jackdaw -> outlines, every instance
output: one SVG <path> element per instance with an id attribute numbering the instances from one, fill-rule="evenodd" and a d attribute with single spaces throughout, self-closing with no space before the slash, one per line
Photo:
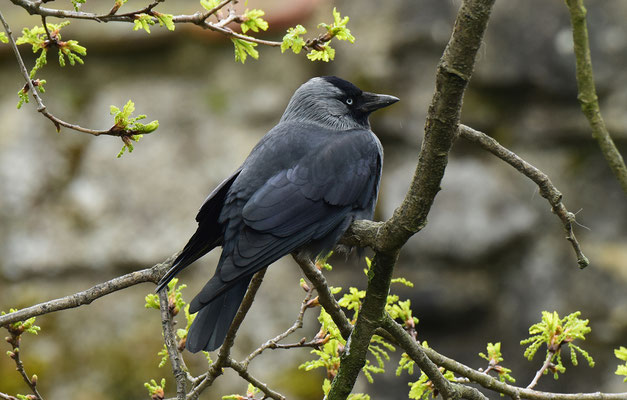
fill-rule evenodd
<path id="1" fill-rule="evenodd" d="M 242 301 L 253 274 L 293 251 L 303 251 L 313 258 L 331 251 L 354 219 L 372 219 L 377 199 L 383 158 L 381 143 L 371 130 L 368 118 L 371 112 L 398 102 L 396 97 L 365 92 L 349 82 L 334 76 L 312 78 L 296 90 L 278 124 L 263 137 L 240 167 L 208 196 L 197 215 L 198 228 L 158 285 L 158 292 L 180 271 L 217 246 L 222 246 L 222 252 L 214 275 L 190 304 L 190 313 L 198 313 L 188 333 L 186 347 L 192 352 L 215 350 L 220 347 Z"/>

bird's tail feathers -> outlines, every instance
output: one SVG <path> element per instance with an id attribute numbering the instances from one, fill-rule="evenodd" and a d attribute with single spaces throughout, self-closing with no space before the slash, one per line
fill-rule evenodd
<path id="1" fill-rule="evenodd" d="M 253 275 L 249 275 L 242 278 L 233 284 L 230 288 L 211 300 L 208 304 L 201 305 L 199 310 L 189 330 L 186 341 L 186 348 L 193 353 L 203 350 L 208 351 L 213 351 L 221 346 L 243 299 L 251 279 Z"/>

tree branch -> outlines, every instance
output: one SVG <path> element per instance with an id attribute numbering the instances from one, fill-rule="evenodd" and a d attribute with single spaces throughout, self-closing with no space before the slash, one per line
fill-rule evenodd
<path id="1" fill-rule="evenodd" d="M 489 390 L 509 396 L 514 399 L 548 400 L 627 400 L 627 392 L 621 393 L 582 393 L 572 394 L 543 392 L 510 385 L 500 381 L 484 372 L 480 372 L 461 363 L 438 353 L 433 349 L 420 346 L 402 327 L 388 316 L 384 321 L 384 327 L 396 340 L 403 349 L 432 380 L 428 372 L 423 369 L 425 355 L 435 364 L 480 385 Z M 462 396 L 467 398 L 467 393 Z M 454 389 L 459 391 L 460 387 Z M 426 368 L 431 369 L 428 365 Z"/>
<path id="2" fill-rule="evenodd" d="M 245 316 L 249 310 L 256 294 L 262 282 L 267 269 L 264 268 L 253 276 L 245 295 L 225 338 L 224 342 L 219 350 L 217 360 L 212 364 L 207 373 L 200 382 L 188 395 L 188 399 L 192 400 L 197 399 L 200 394 L 208 387 L 212 385 L 215 380 L 218 376 L 222 375 L 224 367 L 232 367 L 231 364 L 230 350 L 234 343 L 235 336 Z"/>
<path id="3" fill-rule="evenodd" d="M 265 396 L 277 400 L 285 400 L 285 396 L 269 388 L 268 385 L 254 377 L 250 374 L 245 366 L 229 357 L 226 361 L 226 365 L 230 367 L 238 373 L 240 377 L 241 377 L 263 392 Z"/>
<path id="4" fill-rule="evenodd" d="M 323 274 L 317 269 L 315 265 L 305 254 L 296 252 L 291 255 L 299 265 L 305 275 L 315 287 L 318 293 L 318 299 L 320 304 L 331 317 L 345 339 L 348 339 L 353 329 L 353 327 L 344 313 L 333 295 L 330 291 L 329 287 Z"/>
<path id="5" fill-rule="evenodd" d="M 403 202 L 390 219 L 377 229 L 374 256 L 369 273 L 367 293 L 352 334 L 347 344 L 348 351 L 342 356 L 339 370 L 328 395 L 328 400 L 345 399 L 351 391 L 365 360 L 371 338 L 375 330 L 384 320 L 384 312 L 392 274 L 399 250 L 410 237 L 424 227 L 427 215 L 440 188 L 440 184 L 447 164 L 449 151 L 455 139 L 460 116 L 463 96 L 474 67 L 474 62 L 485 32 L 494 0 L 464 0 L 456 17 L 454 30 L 438 66 L 435 93 L 428 114 L 425 129 L 425 135 L 412 182 Z M 448 383 L 434 377 L 433 382 L 445 398 L 459 398 L 459 393 L 455 392 Z M 434 371 L 434 375 L 442 375 L 439 371 Z"/>
<path id="6" fill-rule="evenodd" d="M 242 364 L 246 369 L 254 358 L 258 356 L 264 351 L 269 348 L 273 349 L 280 348 L 305 347 L 309 346 L 313 347 L 320 343 L 314 341 L 307 343 L 303 341 L 292 345 L 279 345 L 278 342 L 284 339 L 303 326 L 303 320 L 306 310 L 311 307 L 310 302 L 313 293 L 313 289 L 308 289 L 305 297 L 301 304 L 300 310 L 297 318 L 290 328 L 273 338 L 267 341 L 258 348 L 248 355 Z"/>
<path id="7" fill-rule="evenodd" d="M 627 195 L 627 167 L 621 155 L 613 141 L 602 117 L 595 88 L 586 20 L 586 10 L 583 4 L 583 0 L 565 0 L 570 13 L 573 35 L 574 49 L 576 60 L 576 78 L 579 92 L 578 97 L 582 110 L 588 121 L 592 130 L 592 136 L 596 139 L 603 154 L 614 174 L 619 181 L 623 190 Z"/>
<path id="8" fill-rule="evenodd" d="M 170 304 L 168 296 L 168 290 L 161 290 L 158 294 L 160 302 L 160 307 L 162 327 L 164 340 L 171 364 L 174 377 L 175 376 L 177 397 L 178 400 L 185 400 L 187 391 L 186 386 L 186 378 L 187 378 L 185 365 L 181 355 L 178 349 Z"/>
<path id="9" fill-rule="evenodd" d="M 496 140 L 485 134 L 461 124 L 458 130 L 460 136 L 478 145 L 509 164 L 536 183 L 539 188 L 539 192 L 541 196 L 548 200 L 553 212 L 559 217 L 563 224 L 566 234 L 566 238 L 571 244 L 576 254 L 579 267 L 584 268 L 589 265 L 589 261 L 582 251 L 573 231 L 573 224 L 575 221 L 575 215 L 567 210 L 561 201 L 563 196 L 554 186 L 547 175 L 512 152 L 498 143 Z"/>
<path id="10" fill-rule="evenodd" d="M 25 90 L 30 91 L 37 104 L 37 111 L 50 120 L 55 126 L 58 132 L 63 127 L 95 136 L 106 135 L 120 137 L 123 139 L 141 133 L 133 130 L 122 129 L 116 125 L 107 130 L 95 130 L 82 127 L 78 125 L 66 122 L 58 118 L 49 112 L 44 104 L 42 99 L 37 92 L 35 85 L 26 68 L 18 48 L 13 37 L 10 27 L 0 12 L 0 20 L 8 37 L 10 45 L 15 54 L 16 59 L 21 72 L 26 82 Z M 147 134 L 151 132 L 140 132 L 143 134 Z"/>
<path id="11" fill-rule="evenodd" d="M 150 282 L 157 283 L 162 275 L 170 268 L 176 256 L 176 254 L 161 263 L 159 263 L 150 268 L 145 269 L 127 274 L 96 285 L 86 290 L 67 296 L 35 305 L 7 314 L 0 316 L 0 326 L 6 326 L 11 323 L 25 320 L 31 317 L 46 314 L 53 312 L 77 307 L 88 304 L 99 298 L 119 290 L 145 282 Z"/>

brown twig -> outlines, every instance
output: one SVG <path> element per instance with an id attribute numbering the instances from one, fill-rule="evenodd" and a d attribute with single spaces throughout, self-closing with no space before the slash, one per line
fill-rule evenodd
<path id="1" fill-rule="evenodd" d="M 302 270 L 305 275 L 314 286 L 318 292 L 319 302 L 325 310 L 329 314 L 340 331 L 344 339 L 348 339 L 352 331 L 353 327 L 339 305 L 335 298 L 331 292 L 324 276 L 316 267 L 314 263 L 303 253 L 293 253 L 292 256 Z"/>
<path id="2" fill-rule="evenodd" d="M 278 344 L 278 342 L 284 339 L 293 333 L 298 329 L 302 328 L 304 315 L 307 309 L 310 308 L 309 302 L 312 298 L 313 290 L 309 289 L 303 301 L 302 301 L 299 313 L 295 321 L 290 328 L 273 338 L 267 341 L 258 348 L 248 355 L 242 364 L 246 369 L 252 360 L 268 348 L 273 349 L 283 348 L 284 349 L 296 347 L 314 347 L 314 341 L 308 342 L 301 342 L 293 344 Z"/>
<path id="3" fill-rule="evenodd" d="M 177 400 L 185 400 L 187 392 L 186 385 L 187 374 L 186 373 L 187 369 L 180 353 L 178 349 L 173 321 L 172 308 L 169 301 L 168 290 L 161 290 L 158 294 L 160 302 L 160 307 L 162 327 L 164 340 L 172 368 L 173 374 L 175 378 L 176 384 Z"/>
<path id="4" fill-rule="evenodd" d="M 562 195 L 555 187 L 550 180 L 547 175 L 512 152 L 501 145 L 494 139 L 483 133 L 461 124 L 458 130 L 461 137 L 479 145 L 483 148 L 509 164 L 536 183 L 539 188 L 540 195 L 547 199 L 552 208 L 553 212 L 559 217 L 563 224 L 566 234 L 566 238 L 571 244 L 576 254 L 578 264 L 580 268 L 584 268 L 589 265 L 589 261 L 582 251 L 573 231 L 573 223 L 575 223 L 575 215 L 567 210 L 562 202 Z"/>
<path id="5" fill-rule="evenodd" d="M 228 331 L 224 341 L 218 352 L 218 359 L 212 364 L 207 373 L 195 388 L 189 393 L 188 398 L 192 400 L 197 399 L 200 394 L 208 387 L 212 385 L 215 380 L 218 376 L 222 375 L 224 367 L 229 367 L 231 361 L 230 350 L 234 343 L 236 334 L 252 304 L 255 296 L 263 280 L 266 270 L 265 268 L 254 275 L 249 285 L 243 300 Z"/>
<path id="6" fill-rule="evenodd" d="M 11 336 L 6 339 L 12 345 L 12 351 L 8 352 L 9 357 L 13 359 L 16 364 L 16 369 L 22 377 L 24 381 L 29 387 L 33 394 L 36 400 L 43 400 L 43 398 L 39 392 L 37 388 L 37 379 L 34 374 L 32 378 L 28 376 L 20 356 L 20 348 L 21 334 L 24 332 L 15 332 L 13 329 L 9 328 L 9 332 Z"/>
<path id="7" fill-rule="evenodd" d="M 139 132 L 125 129 L 121 129 L 116 125 L 107 130 L 96 130 L 85 128 L 75 124 L 69 123 L 58 118 L 49 112 L 43 102 L 41 97 L 35 89 L 35 83 L 30 77 L 14 39 L 10 27 L 0 12 L 0 18 L 8 37 L 10 45 L 15 54 L 18 65 L 26 82 L 27 87 L 37 104 L 37 110 L 54 124 L 58 132 L 62 126 L 79 132 L 90 134 L 96 136 L 105 135 L 121 137 L 123 139 L 138 134 Z M 151 132 L 142 132 L 144 134 Z"/>
<path id="8" fill-rule="evenodd" d="M 542 366 L 536 373 L 533 379 L 530 383 L 526 388 L 527 389 L 533 389 L 537 384 L 539 380 L 546 370 L 550 367 L 552 363 L 551 361 L 553 357 L 553 353 L 549 352 Z"/>
<path id="9" fill-rule="evenodd" d="M 265 397 L 270 398 L 277 400 L 286 400 L 285 396 L 269 388 L 268 385 L 262 382 L 250 374 L 248 370 L 245 366 L 229 357 L 228 357 L 226 361 L 226 365 L 233 369 L 238 373 L 240 377 L 252 384 L 255 387 L 259 389 L 264 393 Z"/>

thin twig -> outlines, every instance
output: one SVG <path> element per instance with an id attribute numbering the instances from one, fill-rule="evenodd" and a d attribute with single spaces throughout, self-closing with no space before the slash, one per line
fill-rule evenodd
<path id="1" fill-rule="evenodd" d="M 174 377 L 175 376 L 177 397 L 178 400 L 185 400 L 187 392 L 186 385 L 186 380 L 187 376 L 186 372 L 187 368 L 185 366 L 181 355 L 178 349 L 173 321 L 173 317 L 168 294 L 168 290 L 161 290 L 158 294 L 160 302 L 160 307 L 162 327 L 164 340 L 171 364 Z"/>
<path id="2" fill-rule="evenodd" d="M 33 378 L 29 377 L 25 370 L 23 363 L 20 356 L 20 344 L 21 334 L 16 334 L 10 331 L 11 337 L 7 339 L 12 346 L 12 351 L 8 353 L 10 357 L 15 361 L 16 365 L 16 369 L 20 374 L 25 383 L 28 385 L 37 400 L 43 400 L 43 398 L 39 392 L 37 388 L 37 381 L 33 375 Z"/>
<path id="3" fill-rule="evenodd" d="M 200 394 L 208 387 L 212 385 L 216 378 L 223 374 L 223 368 L 229 366 L 230 356 L 230 350 L 234 343 L 236 334 L 244 318 L 252 305 L 255 296 L 263 280 L 266 271 L 265 267 L 253 276 L 245 295 L 225 338 L 224 342 L 219 350 L 217 359 L 212 365 L 199 383 L 188 395 L 188 399 L 193 400 L 197 399 Z"/>
<path id="4" fill-rule="evenodd" d="M 17 400 L 19 399 L 15 397 L 4 393 L 0 392 L 0 399 L 5 400 Z"/>
<path id="5" fill-rule="evenodd" d="M 442 394 L 445 399 L 455 397 L 455 389 L 452 385 L 442 374 L 436 365 L 426 354 L 423 347 L 399 324 L 395 321 L 386 313 L 382 322 L 382 326 L 389 334 L 393 336 L 400 346 L 404 349 L 407 354 L 434 384 L 434 385 Z"/>
<path id="6" fill-rule="evenodd" d="M 234 343 L 235 337 L 240 327 L 254 300 L 254 298 L 264 278 L 267 268 L 264 268 L 254 275 L 250 283 L 240 306 L 227 333 L 223 344 L 220 348 L 216 364 L 222 364 L 221 360 L 230 356 L 230 350 Z"/>
<path id="7" fill-rule="evenodd" d="M 551 361 L 553 357 L 553 353 L 549 352 L 542 366 L 536 373 L 533 379 L 530 383 L 526 388 L 527 389 L 533 389 L 537 384 L 539 380 L 544 373 L 551 365 Z"/>
<path id="8" fill-rule="evenodd" d="M 263 392 L 265 396 L 277 400 L 285 400 L 285 396 L 269 388 L 268 385 L 262 382 L 250 374 L 245 366 L 229 357 L 226 361 L 227 365 L 237 372 L 239 375 L 241 377 Z"/>
<path id="9" fill-rule="evenodd" d="M 458 131 L 460 136 L 470 141 L 479 145 L 483 148 L 509 164 L 536 183 L 538 185 L 541 196 L 547 199 L 552 208 L 553 212 L 559 217 L 563 224 L 566 234 L 566 238 L 571 244 L 576 254 L 578 264 L 580 268 L 584 268 L 589 265 L 589 261 L 583 253 L 579 244 L 574 234 L 573 227 L 575 220 L 575 215 L 567 210 L 562 202 L 562 195 L 555 187 L 547 175 L 506 148 L 501 145 L 494 139 L 484 133 L 478 131 L 464 125 L 460 125 Z"/>
<path id="10" fill-rule="evenodd" d="M 301 342 L 290 345 L 288 344 L 278 344 L 278 342 L 284 339 L 302 327 L 304 315 L 307 309 L 310 308 L 309 302 L 312 298 L 313 290 L 309 289 L 306 296 L 302 302 L 298 316 L 292 326 L 282 333 L 267 341 L 258 348 L 248 355 L 242 363 L 243 366 L 247 368 L 249 364 L 253 359 L 261 354 L 265 350 L 269 348 L 274 349 L 281 348 L 285 349 L 295 347 L 313 347 L 314 341 L 310 342 Z"/>
<path id="11" fill-rule="evenodd" d="M 578 97 L 582 110 L 588 121 L 592 130 L 592 136 L 596 139 L 603 154 L 614 174 L 618 180 L 625 194 L 627 194 L 627 167 L 621 155 L 613 141 L 602 117 L 595 86 L 590 51 L 586 19 L 586 10 L 582 0 L 567 0 L 566 3 L 570 13 L 573 36 L 574 49 L 576 60 L 576 77 L 578 89 Z"/>
<path id="12" fill-rule="evenodd" d="M 96 285 L 86 290 L 67 296 L 42 303 L 0 316 L 0 326 L 5 326 L 11 323 L 25 320 L 31 317 L 36 316 L 89 304 L 99 298 L 114 292 L 120 290 L 145 282 L 150 282 L 157 283 L 161 277 L 171 266 L 176 255 L 169 257 L 165 262 L 157 264 L 152 267 L 120 276 L 110 280 Z"/>
<path id="13" fill-rule="evenodd" d="M 35 86 L 29 74 L 13 37 L 11 29 L 1 13 L 0 18 L 8 37 L 10 45 L 13 50 L 21 72 L 26 82 L 27 88 L 35 99 L 37 106 L 37 111 L 49 119 L 55 126 L 58 132 L 62 126 L 83 133 L 91 134 L 95 136 L 106 135 L 120 137 L 128 137 L 138 134 L 134 130 L 121 129 L 116 125 L 107 130 L 96 130 L 85 128 L 75 124 L 69 123 L 58 118 L 49 112 L 43 102 L 41 97 L 35 89 Z M 145 134 L 151 132 L 142 132 Z"/>
<path id="14" fill-rule="evenodd" d="M 325 310 L 329 314 L 340 331 L 344 339 L 348 339 L 352 331 L 353 327 L 346 316 L 335 298 L 331 292 L 324 276 L 316 267 L 314 263 L 303 253 L 293 253 L 292 256 L 299 265 L 305 275 L 317 290 L 319 298 L 319 302 Z"/>

